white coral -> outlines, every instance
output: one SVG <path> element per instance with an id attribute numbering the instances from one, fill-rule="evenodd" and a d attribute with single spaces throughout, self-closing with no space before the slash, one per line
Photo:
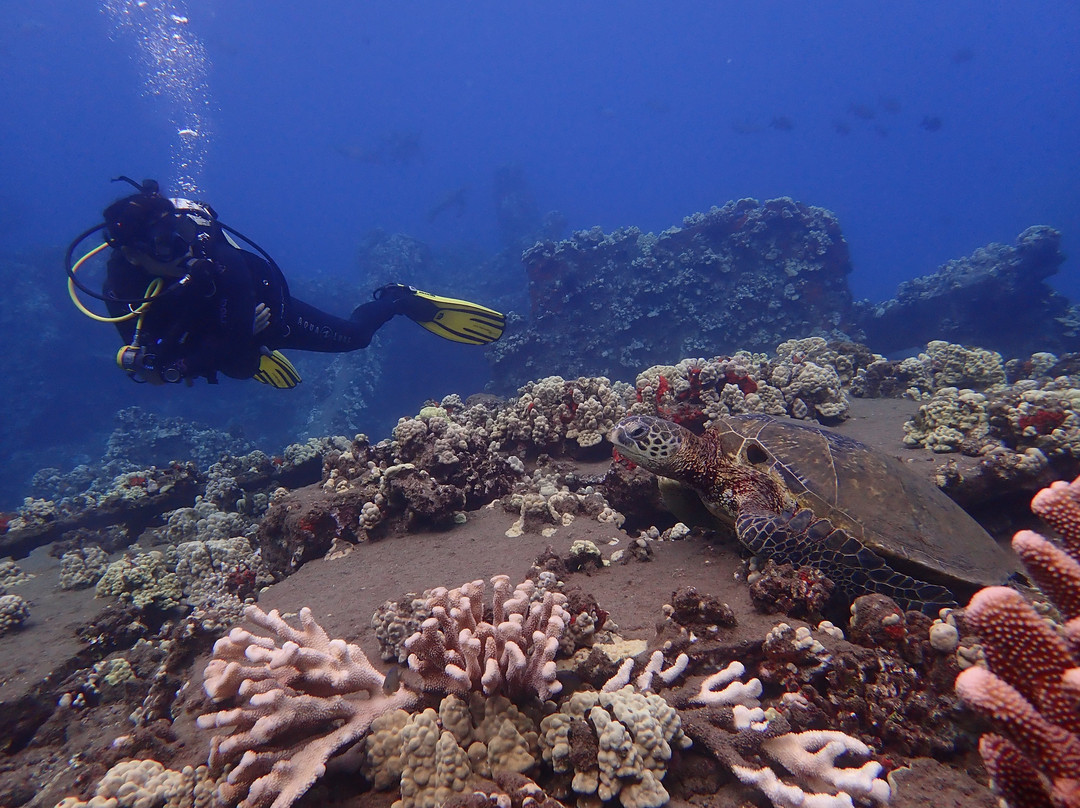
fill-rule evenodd
<path id="1" fill-rule="evenodd" d="M 891 790 L 887 782 L 878 778 L 883 768 L 878 762 L 870 760 L 857 767 L 837 765 L 836 759 L 845 754 L 866 758 L 872 751 L 859 740 L 838 731 L 817 730 L 798 733 L 789 733 L 763 741 L 762 748 L 765 753 L 798 779 L 802 785 L 785 783 L 769 766 L 758 769 L 734 764 L 732 769 L 742 782 L 757 787 L 779 808 L 851 808 L 855 796 L 881 805 L 888 804 Z"/>
<path id="2" fill-rule="evenodd" d="M 202 715 L 196 722 L 203 729 L 230 727 L 232 733 L 213 737 L 209 764 L 216 772 L 229 763 L 234 766 L 218 793 L 223 802 L 247 808 L 289 808 L 324 772 L 327 759 L 340 748 L 360 738 L 379 714 L 414 705 L 418 695 L 402 687 L 390 695 L 384 692 L 385 677 L 373 667 L 359 646 L 329 637 L 306 608 L 300 610 L 300 630 L 290 626 L 275 610 L 267 614 L 254 605 L 245 609 L 245 619 L 275 636 L 258 636 L 238 626 L 215 644 L 213 657 L 204 671 L 204 689 L 215 702 L 239 702 L 239 706 Z"/>

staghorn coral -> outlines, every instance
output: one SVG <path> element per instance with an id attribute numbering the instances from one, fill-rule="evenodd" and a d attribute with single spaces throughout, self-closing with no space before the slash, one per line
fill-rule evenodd
<path id="1" fill-rule="evenodd" d="M 982 639 L 988 668 L 970 666 L 956 678 L 956 691 L 965 702 L 991 719 L 996 731 L 982 735 L 979 749 L 996 788 L 1011 808 L 1034 806 L 1071 806 L 1080 804 L 1080 720 L 1075 709 L 1080 688 L 1080 477 L 1072 483 L 1057 482 L 1036 494 L 1031 508 L 1061 535 L 1060 545 L 1033 531 L 1019 531 L 1012 545 L 1030 573 L 1067 622 L 1057 631 L 1018 592 L 1004 587 L 987 587 L 975 594 L 965 612 L 965 620 Z"/>
<path id="2" fill-rule="evenodd" d="M 762 710 L 759 701 L 763 686 L 757 678 L 742 680 L 746 672 L 742 662 L 734 661 L 725 668 L 704 678 L 696 695 L 681 697 L 678 701 L 696 709 L 679 711 L 685 732 L 696 742 L 704 746 L 744 783 L 759 789 L 778 808 L 818 805 L 827 808 L 850 808 L 855 797 L 879 804 L 887 803 L 890 796 L 889 785 L 878 777 L 883 768 L 877 761 L 869 760 L 858 766 L 852 766 L 853 759 L 870 757 L 872 750 L 860 740 L 842 732 L 819 730 L 792 732 L 787 718 L 775 709 Z"/>
<path id="3" fill-rule="evenodd" d="M 359 647 L 328 636 L 306 608 L 300 610 L 300 629 L 293 628 L 275 610 L 267 614 L 254 605 L 245 610 L 246 619 L 273 636 L 256 635 L 238 626 L 215 644 L 213 657 L 204 670 L 204 690 L 215 703 L 227 701 L 239 705 L 202 715 L 197 722 L 202 729 L 230 728 L 232 733 L 213 736 L 208 764 L 215 773 L 232 766 L 217 792 L 220 800 L 246 808 L 288 808 L 323 774 L 330 755 L 364 735 L 375 718 L 389 711 L 414 706 L 419 696 L 403 687 L 389 694 L 384 691 L 385 677 L 371 665 Z"/>
<path id="4" fill-rule="evenodd" d="M 557 680 L 554 659 L 563 633 L 571 618 L 565 608 L 566 598 L 562 593 L 547 591 L 540 602 L 531 600 L 536 585 L 528 579 L 512 590 L 508 575 L 492 576 L 492 622 L 484 621 L 483 597 L 486 589 L 483 581 L 477 580 L 451 590 L 441 587 L 432 590 L 427 604 L 431 615 L 406 642 L 409 667 L 424 679 L 424 689 L 457 694 L 480 691 L 488 695 L 500 693 L 516 700 L 538 697 L 543 701 L 561 690 L 561 684 Z"/>
<path id="5" fill-rule="evenodd" d="M 795 808 L 812 804 L 821 808 L 843 808 L 851 805 L 854 796 L 878 804 L 888 804 L 891 790 L 886 782 L 878 777 L 884 767 L 876 761 L 870 760 L 857 767 L 837 765 L 837 758 L 855 756 L 866 757 L 872 752 L 865 744 L 841 732 L 818 730 L 799 733 L 788 733 L 764 740 L 760 747 L 765 754 L 806 786 L 786 784 L 773 769 L 767 766 L 761 768 L 732 764 L 731 769 L 744 783 L 757 787 L 779 808 Z"/>

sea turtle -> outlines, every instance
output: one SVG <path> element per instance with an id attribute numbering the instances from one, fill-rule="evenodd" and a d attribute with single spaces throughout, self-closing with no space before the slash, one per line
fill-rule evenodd
<path id="1" fill-rule="evenodd" d="M 631 416 L 620 421 L 607 436 L 622 456 L 660 476 L 666 501 L 689 488 L 714 517 L 733 525 L 739 541 L 751 551 L 782 562 L 815 567 L 828 576 L 848 598 L 876 591 L 892 598 L 904 609 L 916 609 L 934 615 L 943 607 L 956 605 L 954 595 L 965 595 L 981 586 L 1002 583 L 1016 570 L 1014 559 L 967 514 L 935 486 L 894 459 L 838 432 L 809 424 L 757 413 L 721 418 L 701 435 L 659 417 Z"/>

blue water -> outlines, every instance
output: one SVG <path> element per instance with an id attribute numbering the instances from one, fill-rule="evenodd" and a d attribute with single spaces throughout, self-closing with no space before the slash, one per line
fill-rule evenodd
<path id="1" fill-rule="evenodd" d="M 1027 225 L 1048 224 L 1064 232 L 1064 251 L 1075 254 L 1080 233 L 1080 53 L 1080 7 L 1071 2 L 691 2 L 325 2 L 297 4 L 259 0 L 191 3 L 59 0 L 8 6 L 0 36 L 4 78 L 0 83 L 0 250 L 4 255 L 53 256 L 127 188 L 108 183 L 112 176 L 155 177 L 174 192 L 187 184 L 228 222 L 268 248 L 292 280 L 318 271 L 348 278 L 343 298 L 310 301 L 345 315 L 370 285 L 357 266 L 359 243 L 374 228 L 407 233 L 438 249 L 465 246 L 483 255 L 501 248 L 492 187 L 497 168 L 519 165 L 541 212 L 561 210 L 571 228 L 636 226 L 658 232 L 690 213 L 737 198 L 788 196 L 835 211 L 849 242 L 855 267 L 850 283 L 857 297 L 890 298 L 897 284 L 992 241 L 1011 242 Z M 73 431 L 108 430 L 107 409 L 127 397 L 205 416 L 236 391 L 201 390 L 186 398 L 127 388 L 106 357 L 101 364 L 49 378 L 50 367 L 26 369 L 71 390 L 88 416 Z M 55 306 L 29 316 L 21 337 L 47 325 L 73 341 L 115 351 L 115 335 L 80 317 L 50 290 Z M 1080 271 L 1072 257 L 1052 283 L 1075 299 L 1080 296 Z M 462 187 L 465 206 L 430 216 L 440 199 Z M 39 283 L 61 286 L 61 267 L 43 264 Z M 177 36 L 175 49 L 156 47 L 158 29 Z M 460 360 L 482 381 L 475 357 Z M 176 134 L 194 120 L 198 137 Z"/>

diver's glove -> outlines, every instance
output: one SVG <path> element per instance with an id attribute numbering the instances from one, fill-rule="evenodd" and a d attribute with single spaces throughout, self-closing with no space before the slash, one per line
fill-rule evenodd
<path id="1" fill-rule="evenodd" d="M 259 368 L 253 376 L 255 380 L 278 389 L 291 389 L 302 381 L 300 376 L 290 361 L 278 350 L 271 351 L 264 346 L 261 350 Z"/>
<path id="2" fill-rule="evenodd" d="M 269 327 L 271 319 L 271 314 L 270 310 L 265 304 L 260 302 L 255 309 L 252 334 L 257 335 Z"/>
<path id="3" fill-rule="evenodd" d="M 481 345 L 493 342 L 501 336 L 505 327 L 505 316 L 499 312 L 465 300 L 437 296 L 403 284 L 390 284 L 376 290 L 373 294 L 376 300 L 389 302 L 395 314 L 403 314 L 433 333 L 445 339 L 468 344 Z"/>

